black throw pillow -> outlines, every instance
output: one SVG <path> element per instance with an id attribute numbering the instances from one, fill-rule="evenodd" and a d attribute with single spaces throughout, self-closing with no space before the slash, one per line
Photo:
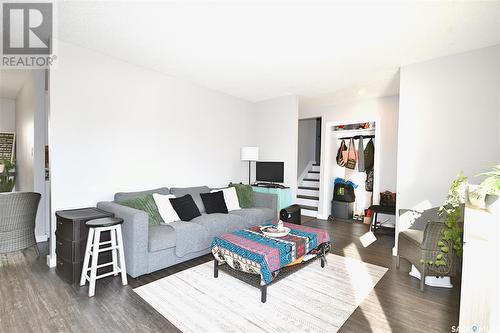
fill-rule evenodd
<path id="1" fill-rule="evenodd" d="M 207 214 L 216 213 L 222 213 L 227 214 L 228 210 L 224 199 L 223 192 L 221 191 L 216 191 L 218 192 L 208 193 L 200 193 L 201 198 L 205 208 Z"/>
<path id="2" fill-rule="evenodd" d="M 187 194 L 187 195 L 177 198 L 173 198 L 169 199 L 174 209 L 178 215 L 181 221 L 189 221 L 201 215 L 199 210 L 194 201 L 191 195 Z"/>

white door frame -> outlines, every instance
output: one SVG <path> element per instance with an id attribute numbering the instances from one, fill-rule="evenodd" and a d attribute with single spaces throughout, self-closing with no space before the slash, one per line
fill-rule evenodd
<path id="1" fill-rule="evenodd" d="M 332 166 L 331 159 L 332 155 L 337 153 L 333 152 L 330 137 L 332 128 L 336 126 L 371 122 L 375 122 L 375 137 L 374 144 L 375 148 L 374 165 L 373 203 L 378 203 L 380 194 L 380 153 L 380 143 L 381 123 L 379 119 L 373 119 L 369 120 L 365 119 L 360 120 L 349 120 L 328 122 L 323 125 L 321 138 L 322 144 L 321 159 L 320 168 L 321 172 L 320 185 L 320 198 L 319 203 L 318 218 L 323 219 L 327 219 L 330 214 L 328 210 L 328 203 L 331 199 L 332 192 L 332 184 L 329 184 L 330 180 L 330 171 Z"/>

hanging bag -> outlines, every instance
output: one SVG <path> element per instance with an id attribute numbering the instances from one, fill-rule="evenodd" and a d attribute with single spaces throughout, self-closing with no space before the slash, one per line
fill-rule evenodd
<path id="1" fill-rule="evenodd" d="M 349 169 L 355 169 L 357 160 L 357 152 L 355 149 L 354 139 L 351 138 L 349 144 L 348 151 L 344 154 L 344 158 L 346 161 L 345 167 Z"/>
<path id="2" fill-rule="evenodd" d="M 343 152 L 348 150 L 344 140 L 343 139 L 338 150 L 336 158 L 336 161 L 339 166 L 344 167 L 346 163 L 347 160 L 344 160 L 343 156 Z"/>
<path id="3" fill-rule="evenodd" d="M 357 185 L 350 181 L 347 181 L 343 179 L 339 178 L 336 178 L 334 184 L 334 188 L 333 199 L 334 201 L 345 202 L 355 202 L 356 197 L 355 194 L 355 190 L 354 190 Z"/>
<path id="4" fill-rule="evenodd" d="M 368 174 L 369 171 L 373 170 L 374 166 L 374 144 L 372 139 L 370 139 L 363 153 L 364 153 L 364 162 L 365 170 Z"/>

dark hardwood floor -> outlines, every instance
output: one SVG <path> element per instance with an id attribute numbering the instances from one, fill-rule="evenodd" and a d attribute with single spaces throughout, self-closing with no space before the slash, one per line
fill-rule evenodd
<path id="1" fill-rule="evenodd" d="M 210 254 L 137 279 L 129 278 L 129 285 L 124 288 L 121 284 L 119 278 L 110 277 L 97 281 L 96 296 L 92 298 L 87 297 L 87 287 L 80 288 L 63 282 L 45 263 L 45 256 L 36 258 L 32 249 L 22 253 L 4 254 L 0 256 L 0 332 L 176 332 L 180 331 L 135 294 L 131 289 L 210 260 Z M 459 284 L 452 289 L 446 289 L 427 287 L 424 293 L 420 292 L 417 280 L 408 276 L 409 264 L 402 259 L 400 271 L 395 269 L 395 258 L 391 254 L 393 243 L 393 235 L 377 235 L 378 240 L 365 248 L 359 238 L 369 230 L 367 225 L 343 222 L 333 222 L 311 219 L 304 219 L 304 224 L 327 229 L 335 241 L 332 252 L 339 255 L 357 258 L 363 261 L 390 268 L 370 294 L 341 328 L 341 332 L 450 332 L 453 325 L 458 325 L 459 299 Z M 41 252 L 46 252 L 45 246 L 42 245 Z"/>

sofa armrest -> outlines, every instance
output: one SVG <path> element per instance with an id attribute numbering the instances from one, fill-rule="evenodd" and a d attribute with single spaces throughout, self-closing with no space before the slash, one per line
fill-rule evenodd
<path id="1" fill-rule="evenodd" d="M 141 275 L 148 273 L 148 253 L 149 225 L 148 216 L 146 212 L 125 206 L 119 204 L 115 202 L 99 202 L 97 205 L 98 208 L 114 214 L 115 216 L 123 219 L 122 229 L 126 266 L 127 274 L 135 278 Z"/>
<path id="2" fill-rule="evenodd" d="M 254 190 L 254 207 L 259 208 L 268 208 L 276 212 L 278 212 L 278 196 L 275 194 L 256 192 Z"/>

